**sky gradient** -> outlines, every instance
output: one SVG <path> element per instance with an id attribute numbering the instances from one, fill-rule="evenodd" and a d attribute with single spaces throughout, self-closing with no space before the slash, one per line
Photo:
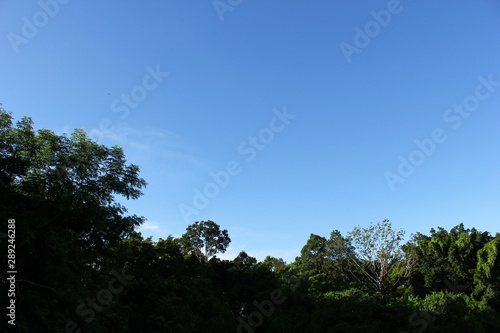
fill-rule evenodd
<path id="1" fill-rule="evenodd" d="M 349 1 L 159 1 L 83 1 L 43 0 L 39 2 L 0 2 L 0 104 L 17 119 L 31 115 L 37 128 L 50 128 L 60 135 L 81 127 L 101 144 L 123 146 L 129 163 L 137 164 L 149 185 L 140 200 L 125 203 L 130 212 L 149 219 L 141 229 L 144 236 L 163 237 L 181 235 L 189 224 L 199 220 L 213 220 L 229 232 L 232 242 L 224 258 L 233 258 L 241 249 L 261 260 L 268 254 L 291 262 L 312 233 L 327 237 L 336 228 L 344 235 L 355 227 L 390 218 L 395 228 L 424 233 L 439 226 L 448 229 L 460 223 L 494 233 L 500 230 L 500 4 L 496 1 L 439 1 L 422 0 L 353 2 Z"/>

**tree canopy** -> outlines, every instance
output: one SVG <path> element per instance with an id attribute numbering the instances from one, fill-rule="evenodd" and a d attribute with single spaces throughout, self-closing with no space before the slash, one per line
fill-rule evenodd
<path id="1" fill-rule="evenodd" d="M 228 235 L 228 230 L 221 230 L 219 225 L 212 221 L 208 220 L 209 221 L 199 221 L 187 227 L 187 232 L 181 236 L 181 243 L 185 252 L 190 254 L 194 254 L 201 262 L 207 262 L 219 252 L 224 253 L 231 240 Z"/>
<path id="2" fill-rule="evenodd" d="M 69 137 L 44 129 L 35 131 L 31 119 L 26 117 L 14 124 L 12 116 L 0 108 L 0 216 L 4 222 L 14 219 L 16 223 L 16 264 L 19 268 L 16 280 L 16 332 L 208 332 L 395 332 L 500 332 L 500 233 L 495 235 L 459 224 L 449 230 L 442 228 L 432 229 L 429 234 L 418 233 L 403 244 L 404 231 L 394 229 L 388 220 L 362 227 L 355 227 L 345 236 L 335 229 L 327 236 L 310 234 L 294 263 L 268 255 L 261 261 L 242 250 L 233 260 L 220 260 L 217 255 L 226 251 L 231 241 L 228 231 L 211 220 L 199 221 L 187 226 L 184 234 L 178 238 L 168 235 L 163 239 L 145 238 L 135 230 L 146 218 L 127 214 L 126 208 L 115 201 L 118 195 L 131 200 L 139 198 L 146 183 L 140 176 L 138 165 L 127 164 L 123 150 L 117 146 L 109 148 L 90 140 L 83 130 L 75 130 Z M 11 284 L 4 273 L 0 278 L 0 286 L 6 291 Z M 8 332 L 13 328 L 3 319 L 0 330 Z M 2 260 L 2 270 L 7 272 L 7 261 Z M 0 238 L 1 248 L 7 248 L 4 238 Z"/>
<path id="3" fill-rule="evenodd" d="M 16 224 L 17 267 L 23 267 L 18 276 L 19 292 L 22 296 L 19 307 L 27 310 L 20 313 L 19 328 L 29 322 L 37 322 L 40 327 L 53 328 L 46 323 L 61 320 L 60 306 L 69 303 L 84 291 L 91 274 L 98 268 L 107 248 L 134 234 L 134 229 L 144 221 L 142 217 L 125 215 L 127 209 L 115 201 L 115 196 L 119 195 L 132 199 L 139 198 L 146 183 L 139 175 L 139 168 L 135 165 L 127 165 L 123 150 L 118 147 L 107 148 L 90 140 L 82 130 L 77 130 L 69 137 L 45 129 L 34 131 L 32 119 L 25 117 L 14 125 L 12 115 L 1 109 L 0 114 L 0 213 L 3 221 L 15 218 Z M 36 307 L 27 305 L 31 304 L 46 304 L 41 312 Z"/>

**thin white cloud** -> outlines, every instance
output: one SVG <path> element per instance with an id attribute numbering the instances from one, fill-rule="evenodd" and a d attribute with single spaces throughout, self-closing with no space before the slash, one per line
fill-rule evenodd
<path id="1" fill-rule="evenodd" d="M 141 230 L 149 230 L 154 231 L 159 229 L 160 227 L 157 222 L 146 222 L 138 228 Z"/>
<path id="2" fill-rule="evenodd" d="M 132 147 L 142 149 L 149 149 L 153 143 L 157 143 L 161 142 L 162 145 L 169 147 L 179 147 L 181 140 L 181 138 L 172 132 L 152 128 L 140 129 L 130 127 L 123 123 L 115 126 L 110 130 L 104 131 L 94 128 L 89 132 L 89 136 L 94 139 L 110 141 L 115 144 L 131 146 Z"/>
<path id="3" fill-rule="evenodd" d="M 176 161 L 188 164 L 200 169 L 207 169 L 207 161 L 202 160 L 193 155 L 185 152 L 191 149 L 183 138 L 177 134 L 173 132 L 152 127 L 138 128 L 129 127 L 125 122 L 114 126 L 112 131 L 101 131 L 95 128 L 91 129 L 88 135 L 93 139 L 97 139 L 111 145 L 118 145 L 126 149 L 132 149 L 151 156 L 164 158 L 170 161 Z"/>
<path id="4" fill-rule="evenodd" d="M 154 221 L 147 221 L 139 227 L 138 226 L 137 231 L 141 233 L 143 238 L 153 237 L 154 242 L 160 238 L 166 239 L 170 234 L 166 228 L 161 225 L 161 223 Z"/>

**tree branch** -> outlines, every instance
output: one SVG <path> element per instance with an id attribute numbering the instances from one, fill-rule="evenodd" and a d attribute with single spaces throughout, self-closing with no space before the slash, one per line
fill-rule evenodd
<path id="1" fill-rule="evenodd" d="M 49 289 L 55 292 L 56 293 L 58 293 L 58 291 L 50 287 L 42 285 L 26 280 L 20 279 L 22 280 L 16 280 L 16 282 L 26 282 L 33 285 L 43 288 Z"/>

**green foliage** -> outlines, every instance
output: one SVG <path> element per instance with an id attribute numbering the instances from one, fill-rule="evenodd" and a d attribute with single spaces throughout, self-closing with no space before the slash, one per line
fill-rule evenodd
<path id="1" fill-rule="evenodd" d="M 127 165 L 123 150 L 118 147 L 106 148 L 90 140 L 82 130 L 76 130 L 70 137 L 57 135 L 48 130 L 33 131 L 31 118 L 25 118 L 13 125 L 12 116 L 0 108 L 0 219 L 16 219 L 16 262 L 19 267 L 16 329 L 20 332 L 287 332 L 295 333 L 354 332 L 473 332 L 477 333 L 500 332 L 500 236 L 465 228 L 462 223 L 448 231 L 440 228 L 429 235 L 417 234 L 408 244 L 400 245 L 404 232 L 393 230 L 388 219 L 367 228 L 356 228 L 344 238 L 338 230 L 331 231 L 329 239 L 312 233 L 295 261 L 287 265 L 282 259 L 267 256 L 261 263 L 243 251 L 233 260 L 219 260 L 215 254 L 226 251 L 231 239 L 213 220 L 193 223 L 179 239 L 169 236 L 156 242 L 133 230 L 145 220 L 141 217 L 125 215 L 127 209 L 115 202 L 115 195 L 136 200 L 145 184 L 136 165 Z M 242 322 L 248 325 L 250 318 L 257 318 L 258 324 L 244 328 Z M 6 276 L 1 276 L 0 287 L 7 287 Z M 113 300 L 102 300 L 107 291 Z M 3 320 L 1 330 L 8 331 Z M 65 329 L 70 323 L 75 329 Z"/>
<path id="2" fill-rule="evenodd" d="M 477 267 L 474 273 L 474 282 L 475 286 L 474 293 L 475 297 L 480 297 L 494 307 L 498 312 L 500 309 L 500 258 L 498 255 L 500 247 L 500 236 L 498 235 L 494 239 L 485 244 L 483 248 L 477 251 Z"/>
<path id="3" fill-rule="evenodd" d="M 478 294 L 489 288 L 484 284 L 489 281 L 488 274 L 494 266 L 496 246 L 490 243 L 493 239 L 488 232 L 480 232 L 475 229 L 467 229 L 461 224 L 453 228 L 449 232 L 440 227 L 438 231 L 432 229 L 430 236 L 419 234 L 415 235 L 415 240 L 418 244 L 417 250 L 418 260 L 415 273 L 412 278 L 412 283 L 416 288 L 416 292 L 423 294 L 433 291 L 450 290 L 456 293 Z"/>
<path id="4" fill-rule="evenodd" d="M 247 269 L 251 270 L 256 268 L 258 263 L 256 258 L 249 256 L 245 251 L 241 251 L 238 255 L 233 261 L 237 268 L 244 270 Z"/>
<path id="5" fill-rule="evenodd" d="M 201 262 L 207 262 L 219 252 L 224 253 L 231 240 L 228 235 L 228 230 L 220 230 L 220 226 L 214 222 L 209 220 L 207 221 L 195 222 L 194 224 L 190 225 L 186 228 L 187 232 L 181 236 L 181 243 L 185 252 L 186 253 L 195 255 Z"/>
<path id="6" fill-rule="evenodd" d="M 271 271 L 277 273 L 286 269 L 286 262 L 281 258 L 277 258 L 270 256 L 266 256 L 266 257 L 259 265 L 259 266 Z"/>
<path id="7" fill-rule="evenodd" d="M 355 249 L 355 255 L 350 257 L 352 264 L 357 267 L 366 281 L 375 289 L 380 290 L 392 287 L 399 281 L 398 277 L 406 277 L 410 274 L 413 259 L 405 254 L 400 244 L 404 236 L 404 230 L 394 231 L 389 220 L 384 220 L 376 224 L 372 224 L 367 228 L 363 228 L 355 227 L 348 237 L 349 241 Z"/>
<path id="8" fill-rule="evenodd" d="M 351 265 L 349 259 L 354 256 L 354 252 L 353 248 L 350 244 L 348 239 L 344 238 L 338 230 L 332 231 L 329 239 L 312 233 L 306 244 L 301 250 L 301 256 L 296 258 L 294 266 L 298 273 L 308 278 L 315 280 L 314 276 L 321 276 L 330 280 L 341 281 L 348 281 L 355 273 L 356 268 Z"/>
<path id="9" fill-rule="evenodd" d="M 422 299 L 412 299 L 422 315 L 420 321 L 425 319 L 426 327 L 431 332 L 455 332 L 459 331 L 464 332 L 489 332 L 498 331 L 500 322 L 498 315 L 493 312 L 491 308 L 467 295 L 463 294 L 455 294 L 451 292 L 434 292 Z"/>
<path id="10" fill-rule="evenodd" d="M 307 242 L 301 250 L 301 256 L 296 259 L 297 265 L 299 265 L 301 271 L 307 275 L 311 275 L 324 273 L 326 259 L 327 253 L 327 242 L 326 238 L 313 234 L 311 234 Z"/>
<path id="11" fill-rule="evenodd" d="M 76 130 L 71 137 L 59 136 L 48 130 L 34 131 L 30 117 L 26 117 L 14 125 L 10 114 L 0 109 L 0 219 L 16 219 L 16 265 L 21 268 L 17 276 L 19 299 L 18 332 L 32 331 L 33 326 L 40 330 L 48 331 L 66 325 L 66 318 L 72 316 L 75 308 L 92 287 L 101 260 L 107 248 L 133 232 L 134 228 L 143 222 L 143 218 L 135 216 L 125 216 L 126 209 L 115 202 L 114 196 L 119 195 L 134 199 L 141 195 L 141 189 L 147 184 L 139 176 L 139 168 L 134 165 L 126 165 L 123 152 L 119 147 L 107 148 L 89 140 L 82 130 Z"/>

